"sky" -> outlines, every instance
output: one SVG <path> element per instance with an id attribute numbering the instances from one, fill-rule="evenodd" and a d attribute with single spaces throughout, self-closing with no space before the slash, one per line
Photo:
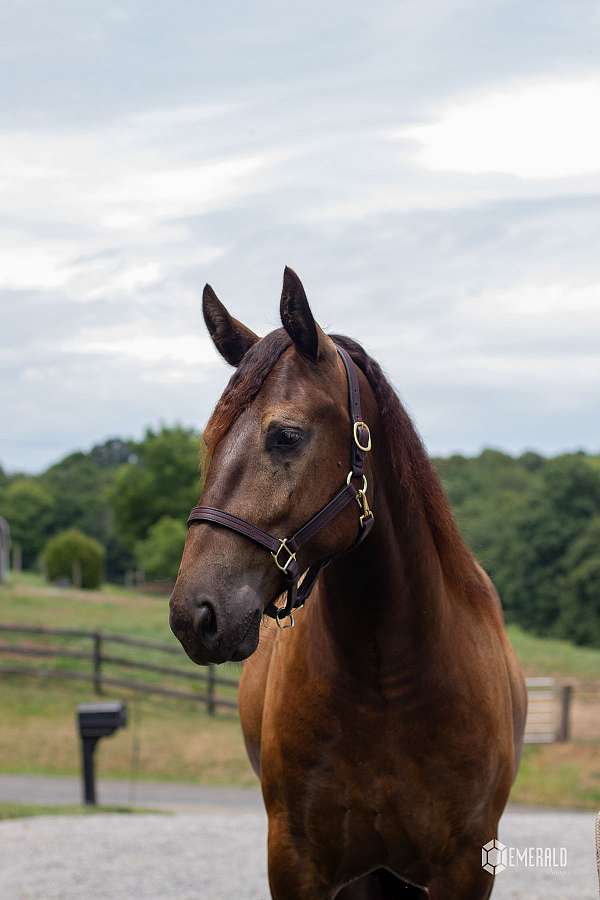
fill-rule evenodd
<path id="1" fill-rule="evenodd" d="M 600 5 L 594 0 L 552 0 L 527 4 L 505 0 L 407 0 L 390 2 L 218 3 L 5 0 L 0 9 L 0 287 L 0 465 L 10 471 L 39 471 L 71 450 L 85 449 L 111 436 L 140 437 L 145 427 L 176 423 L 201 428 L 231 373 L 209 342 L 201 315 L 202 287 L 208 280 L 234 315 L 260 334 L 277 327 L 283 267 L 289 264 L 300 274 L 316 318 L 323 327 L 359 339 L 392 380 L 432 454 L 475 453 L 487 446 L 519 451 L 600 450 Z"/>

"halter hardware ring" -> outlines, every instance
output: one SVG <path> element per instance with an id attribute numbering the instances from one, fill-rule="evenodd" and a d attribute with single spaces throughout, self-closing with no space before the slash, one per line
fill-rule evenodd
<path id="1" fill-rule="evenodd" d="M 353 435 L 355 443 L 362 452 L 369 452 L 372 447 L 372 441 L 369 426 L 363 421 L 355 421 L 353 427 Z M 366 430 L 367 439 L 365 445 L 360 443 L 359 428 Z"/>
<path id="2" fill-rule="evenodd" d="M 277 625 L 280 630 L 284 630 L 287 628 L 291 628 L 295 627 L 295 622 L 293 612 L 290 612 L 284 616 L 280 616 L 280 613 L 285 612 L 285 608 L 280 608 L 282 609 L 278 609 L 275 618 Z M 289 618 L 289 622 L 286 624 L 281 624 L 288 618 Z"/>
<path id="3" fill-rule="evenodd" d="M 363 480 L 363 485 L 361 489 L 357 493 L 357 500 L 359 494 L 366 494 L 368 486 L 366 475 L 363 472 L 362 476 Z M 355 477 L 353 471 L 349 471 L 346 484 L 350 485 L 353 477 Z"/>
<path id="4" fill-rule="evenodd" d="M 272 557 L 279 570 L 286 574 L 289 566 L 293 560 L 296 560 L 296 554 L 291 552 L 291 551 L 287 545 L 287 538 L 280 539 L 280 545 L 275 553 L 271 552 Z M 288 553 L 288 558 L 282 566 L 278 556 L 283 548 Z"/>

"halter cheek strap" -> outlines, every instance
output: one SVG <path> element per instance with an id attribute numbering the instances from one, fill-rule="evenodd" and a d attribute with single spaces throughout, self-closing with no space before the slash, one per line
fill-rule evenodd
<path id="1" fill-rule="evenodd" d="M 257 526 L 226 511 L 211 507 L 197 506 L 192 509 L 187 522 L 188 526 L 201 522 L 207 522 L 229 529 L 263 547 L 270 552 L 275 564 L 285 577 L 287 593 L 286 602 L 282 608 L 270 603 L 265 610 L 265 614 L 275 619 L 280 627 L 288 627 L 282 624 L 289 615 L 291 628 L 294 624 L 293 611 L 303 606 L 310 594 L 322 569 L 331 561 L 332 556 L 311 564 L 303 574 L 297 560 L 297 554 L 303 545 L 334 520 L 354 499 L 359 505 L 359 534 L 351 549 L 355 548 L 368 534 L 373 524 L 374 517 L 367 500 L 367 481 L 364 471 L 365 454 L 371 450 L 371 436 L 368 426 L 362 419 L 360 399 L 360 388 L 354 364 L 346 350 L 337 345 L 337 350 L 344 364 L 347 375 L 349 394 L 349 406 L 352 422 L 351 467 L 345 484 L 327 504 L 289 538 L 277 538 Z M 358 479 L 359 488 L 355 483 Z"/>

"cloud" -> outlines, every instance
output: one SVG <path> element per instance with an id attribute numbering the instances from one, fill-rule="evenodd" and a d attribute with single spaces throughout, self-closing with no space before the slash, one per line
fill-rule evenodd
<path id="1" fill-rule="evenodd" d="M 185 246 L 185 226 L 174 224 L 200 211 L 204 215 L 239 203 L 244 196 L 254 193 L 268 181 L 267 172 L 284 158 L 283 151 L 240 152 L 207 158 L 188 137 L 189 125 L 222 115 L 222 109 L 188 108 L 153 112 L 92 130 L 3 134 L 0 174 L 4 224 L 0 222 L 0 289 L 59 288 L 77 300 L 93 295 L 134 291 L 159 280 L 163 270 L 156 257 L 167 248 L 172 266 L 210 262 L 224 252 L 222 245 Z M 162 129 L 168 129 L 168 139 L 156 145 Z"/>
<path id="2" fill-rule="evenodd" d="M 333 3 L 326 23 L 314 0 L 278 17 L 271 4 L 259 3 L 237 9 L 234 23 L 219 6 L 155 5 L 151 11 L 130 0 L 111 6 L 92 0 L 84 9 L 63 2 L 38 10 L 33 23 L 11 11 L 0 55 L 12 77 L 0 84 L 0 407 L 9 426 L 0 436 L 0 461 L 12 468 L 41 467 L 62 453 L 114 434 L 139 434 L 145 424 L 177 420 L 202 425 L 230 374 L 206 338 L 200 308 L 201 286 L 209 280 L 232 312 L 261 334 L 277 326 L 282 267 L 288 262 L 299 271 L 321 325 L 361 339 L 395 381 L 432 450 L 476 451 L 484 444 L 554 450 L 583 443 L 596 449 L 600 375 L 595 366 L 600 262 L 594 240 L 600 226 L 600 184 L 597 110 L 600 72 L 595 53 L 597 6 L 592 0 L 577 2 L 577 15 L 558 0 L 531 7 L 503 0 L 433 0 L 426 14 L 417 2 L 385 3 L 368 12 L 358 4 Z"/>
<path id="3" fill-rule="evenodd" d="M 600 104 L 600 76 L 573 81 L 546 80 L 513 84 L 501 90 L 488 91 L 476 96 L 453 100 L 435 121 L 399 130 L 397 138 L 418 142 L 416 158 L 421 165 L 435 171 L 450 171 L 479 175 L 487 173 L 502 173 L 525 179 L 564 178 L 600 172 L 600 119 L 597 114 Z"/>

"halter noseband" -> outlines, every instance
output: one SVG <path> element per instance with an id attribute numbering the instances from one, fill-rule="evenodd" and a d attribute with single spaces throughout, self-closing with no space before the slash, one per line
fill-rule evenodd
<path id="1" fill-rule="evenodd" d="M 306 523 L 289 538 L 277 538 L 257 526 L 226 511 L 210 507 L 196 506 L 192 509 L 187 522 L 188 527 L 194 523 L 207 522 L 227 528 L 251 540 L 270 551 L 276 566 L 283 574 L 286 581 L 287 597 L 284 607 L 277 607 L 274 601 L 264 610 L 265 614 L 275 619 L 279 627 L 287 627 L 282 624 L 289 615 L 291 628 L 294 624 L 293 611 L 302 607 L 310 594 L 322 569 L 332 560 L 331 556 L 309 566 L 300 585 L 299 580 L 302 574 L 297 559 L 297 554 L 301 547 L 326 526 L 354 499 L 359 505 L 359 534 L 351 549 L 357 546 L 367 535 L 373 525 L 374 517 L 367 500 L 367 481 L 364 471 L 364 455 L 371 450 L 371 437 L 368 425 L 362 420 L 359 385 L 353 361 L 345 349 L 337 345 L 337 351 L 343 361 L 347 375 L 349 394 L 349 406 L 352 422 L 351 467 L 345 484 L 332 499 Z M 360 488 L 353 483 L 360 478 Z"/>

